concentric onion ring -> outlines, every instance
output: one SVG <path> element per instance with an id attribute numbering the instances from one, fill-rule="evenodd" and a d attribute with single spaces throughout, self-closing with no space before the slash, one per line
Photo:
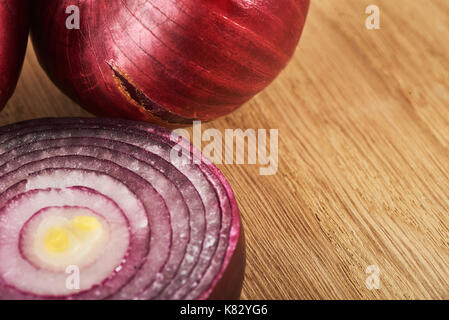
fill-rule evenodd
<path id="1" fill-rule="evenodd" d="M 64 118 L 32 120 L 0 128 L 0 299 L 39 299 L 46 298 L 69 299 L 232 299 L 240 296 L 244 265 L 243 235 L 241 231 L 238 208 L 230 186 L 218 169 L 205 158 L 194 161 L 171 161 L 170 154 L 176 144 L 185 149 L 184 158 L 197 156 L 189 142 L 182 140 L 173 142 L 169 131 L 149 124 L 122 120 Z M 67 275 L 60 267 L 61 261 L 79 261 L 87 258 L 80 266 L 80 287 L 75 289 L 65 287 Z M 92 241 L 89 227 L 80 231 L 71 221 L 78 218 L 94 224 L 102 236 L 109 236 L 107 244 Z M 87 250 L 92 243 L 96 245 L 95 250 Z M 97 222 L 104 219 L 103 225 Z M 102 251 L 97 248 L 101 243 Z"/>

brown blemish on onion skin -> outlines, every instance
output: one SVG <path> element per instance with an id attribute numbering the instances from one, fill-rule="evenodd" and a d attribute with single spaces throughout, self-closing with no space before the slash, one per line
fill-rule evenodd
<path id="1" fill-rule="evenodd" d="M 110 62 L 106 62 L 113 72 L 112 76 L 120 92 L 124 95 L 127 100 L 137 107 L 146 115 L 150 114 L 152 116 L 156 118 L 160 121 L 175 125 L 191 125 L 195 119 L 190 119 L 179 116 L 169 111 L 159 104 L 151 100 L 125 73 L 121 71 Z"/>

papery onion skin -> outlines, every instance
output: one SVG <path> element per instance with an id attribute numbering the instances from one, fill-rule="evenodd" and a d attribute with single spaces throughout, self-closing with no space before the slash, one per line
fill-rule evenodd
<path id="1" fill-rule="evenodd" d="M 174 299 L 239 299 L 241 290 L 245 265 L 245 251 L 243 231 L 241 227 L 239 210 L 231 188 L 224 176 L 209 160 L 202 158 L 201 164 L 190 164 L 179 166 L 166 157 L 175 143 L 171 138 L 171 134 L 168 130 L 145 123 L 110 119 L 91 119 L 64 118 L 32 120 L 0 128 L 0 208 L 16 195 L 29 191 L 65 189 L 70 194 L 72 185 L 78 190 L 91 190 L 103 195 L 122 209 L 125 216 L 130 218 L 129 211 L 136 210 L 130 231 L 136 233 L 141 210 L 156 203 L 165 212 L 148 208 L 149 227 L 154 229 L 148 233 L 146 226 L 139 227 L 146 239 L 149 234 L 162 234 L 156 230 L 165 225 L 165 217 L 160 215 L 170 214 L 170 219 L 175 217 L 178 211 L 172 211 L 157 199 L 183 202 L 189 209 L 190 217 L 169 221 L 171 234 L 175 235 L 176 222 L 185 221 L 190 224 L 198 214 L 205 216 L 207 226 L 204 230 L 194 231 L 204 239 L 200 252 L 208 246 L 211 235 L 217 240 L 213 254 L 209 258 L 197 257 L 193 269 L 177 269 L 174 275 L 167 274 L 169 282 L 181 278 L 183 270 L 187 272 L 186 292 L 178 295 L 185 283 L 180 283 L 175 292 L 163 295 L 164 288 L 155 288 L 153 293 L 146 295 L 145 290 L 152 284 L 146 281 L 147 269 L 143 269 L 146 260 L 151 263 L 152 259 L 143 259 L 144 263 L 139 265 L 140 260 L 130 259 L 131 254 L 143 255 L 148 249 L 140 245 L 131 246 L 122 270 L 135 266 L 135 275 L 124 284 L 115 284 L 114 279 L 125 279 L 120 270 L 105 282 L 84 292 L 67 296 L 46 296 L 16 290 L 14 286 L 4 282 L 0 272 L 0 299 L 90 299 L 98 297 L 120 299 L 124 296 L 120 294 L 126 286 L 133 292 L 131 298 L 140 299 L 164 297 Z M 164 179 L 176 183 L 175 188 L 183 187 L 183 198 L 169 198 L 176 194 L 160 185 Z M 155 181 L 154 189 L 143 177 L 149 169 L 158 171 L 164 176 Z M 183 139 L 180 143 L 182 148 L 197 156 L 189 142 Z M 189 201 L 193 193 L 197 193 L 204 210 Z M 206 266 L 198 279 L 193 276 L 193 271 L 200 263 Z M 136 196 L 144 207 L 135 206 L 127 200 L 130 195 Z M 53 198 L 47 205 L 62 207 L 61 198 Z M 190 244 L 190 239 L 179 236 L 172 241 Z M 170 253 L 175 252 L 171 244 L 161 248 Z M 150 256 L 158 242 L 150 241 Z M 157 273 L 162 276 L 169 260 Z M 203 183 L 208 183 L 212 189 L 206 192 Z M 134 279 L 146 280 L 142 283 L 132 283 Z M 73 205 L 87 207 L 82 203 L 69 203 Z M 101 208 L 90 208 L 96 212 L 101 213 Z M 20 212 L 14 212 L 13 217 L 19 217 Z M 218 223 L 217 233 L 212 229 Z M 5 223 L 2 218 L 0 209 L 0 223 Z M 79 196 L 72 200 L 82 201 Z M 213 208 L 216 201 L 218 212 Z M 185 250 L 183 258 L 188 258 Z M 33 201 L 33 206 L 40 206 Z M 132 193 L 126 194 L 128 188 Z M 131 260 L 131 265 L 126 265 Z"/>
<path id="2" fill-rule="evenodd" d="M 3 109 L 15 89 L 20 72 L 23 64 L 27 40 L 29 24 L 29 9 L 28 0 L 0 0 L 0 110 Z"/>
<path id="3" fill-rule="evenodd" d="M 271 83 L 285 66 L 293 54 L 302 32 L 309 6 L 309 0 L 154 0 L 150 1 L 122 0 L 33 0 L 32 38 L 40 63 L 57 86 L 80 105 L 97 115 L 149 121 L 165 124 L 188 124 L 195 120 L 207 121 L 228 114 L 246 102 Z M 69 16 L 65 9 L 74 4 L 80 8 L 80 29 L 66 29 L 66 21 Z"/>

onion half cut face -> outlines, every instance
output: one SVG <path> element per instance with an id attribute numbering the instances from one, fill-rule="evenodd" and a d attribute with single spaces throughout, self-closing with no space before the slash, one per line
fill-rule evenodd
<path id="1" fill-rule="evenodd" d="M 238 208 L 230 186 L 218 169 L 206 159 L 191 161 L 198 154 L 186 140 L 172 141 L 168 130 L 144 123 L 120 120 L 64 118 L 32 120 L 0 128 L 0 299 L 230 299 L 239 298 L 244 268 L 244 248 Z M 184 148 L 186 161 L 171 162 L 171 150 L 176 145 Z M 75 276 L 79 277 L 76 285 L 67 281 Z"/>

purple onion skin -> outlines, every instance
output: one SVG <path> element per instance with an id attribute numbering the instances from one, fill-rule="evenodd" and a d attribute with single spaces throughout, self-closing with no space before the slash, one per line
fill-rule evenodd
<path id="1" fill-rule="evenodd" d="M 249 100 L 273 81 L 291 58 L 301 36 L 309 6 L 309 0 L 154 0 L 150 1 L 122 0 L 33 0 L 32 21 L 32 38 L 40 63 L 57 86 L 79 104 L 96 115 L 148 121 L 166 125 L 190 124 L 194 119 L 206 121 L 228 114 Z M 76 4 L 80 10 L 80 30 L 66 28 L 67 15 L 66 8 Z"/>
<path id="2" fill-rule="evenodd" d="M 0 110 L 3 109 L 9 99 L 12 95 L 17 84 L 17 81 L 23 64 L 27 41 L 29 25 L 29 9 L 28 0 L 0 0 Z"/>

